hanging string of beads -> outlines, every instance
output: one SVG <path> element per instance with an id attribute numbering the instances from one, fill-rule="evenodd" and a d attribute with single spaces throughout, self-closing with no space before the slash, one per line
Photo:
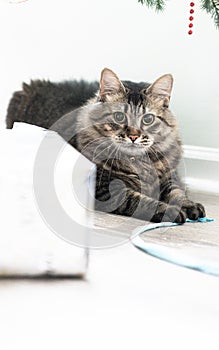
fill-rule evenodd
<path id="1" fill-rule="evenodd" d="M 193 6 L 194 8 L 195 4 L 196 3 L 192 2 L 190 4 L 190 13 L 189 22 L 190 20 L 189 27 L 191 29 L 189 29 L 188 33 L 189 35 L 193 34 L 193 30 L 191 28 L 193 28 L 193 23 L 192 23 L 194 19 L 194 11 Z"/>
<path id="2" fill-rule="evenodd" d="M 217 29 L 219 29 L 219 0 L 199 0 L 197 3 L 197 0 L 196 1 L 196 6 L 197 6 L 211 15 Z M 161 11 L 165 9 L 166 3 L 170 1 L 167 0 L 136 0 L 140 3 L 149 7 L 149 8 L 153 8 L 157 11 Z M 194 9 L 195 3 L 191 1 L 190 6 L 189 29 L 188 33 L 190 36 L 193 32 L 193 24 L 192 22 L 194 18 Z M 191 3 L 192 4 L 194 5 L 192 7 Z"/>

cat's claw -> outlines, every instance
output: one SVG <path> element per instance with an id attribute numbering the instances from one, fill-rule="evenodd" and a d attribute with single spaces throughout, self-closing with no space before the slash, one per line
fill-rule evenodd
<path id="1" fill-rule="evenodd" d="M 202 218 L 206 216 L 205 211 L 205 210 L 202 204 L 198 203 L 195 203 L 191 201 L 189 201 L 184 204 L 183 204 L 182 208 L 185 212 L 187 216 L 190 220 L 197 220 L 198 218 Z"/>

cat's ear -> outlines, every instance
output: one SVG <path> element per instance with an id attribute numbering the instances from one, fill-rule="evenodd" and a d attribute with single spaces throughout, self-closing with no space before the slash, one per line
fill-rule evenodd
<path id="1" fill-rule="evenodd" d="M 122 93 L 125 93 L 125 89 L 122 83 L 116 74 L 111 70 L 107 68 L 104 68 L 101 73 L 100 86 L 100 97 L 102 101 L 106 101 L 108 97 Z"/>
<path id="2" fill-rule="evenodd" d="M 164 104 L 167 108 L 168 107 L 173 85 L 173 78 L 171 74 L 165 74 L 156 80 L 153 84 L 148 87 L 147 92 L 147 93 L 156 95 L 160 97 L 164 100 Z"/>

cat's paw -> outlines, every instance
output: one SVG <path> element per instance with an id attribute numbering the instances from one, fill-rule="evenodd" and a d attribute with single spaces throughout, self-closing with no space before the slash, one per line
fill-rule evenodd
<path id="1" fill-rule="evenodd" d="M 169 205 L 164 208 L 158 208 L 156 212 L 151 219 L 151 221 L 156 222 L 173 222 L 181 224 L 185 223 L 186 219 L 186 213 L 177 206 L 173 205 Z"/>
<path id="2" fill-rule="evenodd" d="M 182 210 L 186 213 L 187 217 L 191 220 L 196 220 L 199 218 L 206 217 L 205 210 L 202 204 L 193 202 L 189 200 L 187 201 L 185 201 L 182 206 Z"/>

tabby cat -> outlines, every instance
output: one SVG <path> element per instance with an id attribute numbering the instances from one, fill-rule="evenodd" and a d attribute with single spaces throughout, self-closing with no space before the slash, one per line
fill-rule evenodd
<path id="1" fill-rule="evenodd" d="M 121 81 L 114 72 L 106 68 L 101 73 L 99 90 L 95 95 L 97 83 L 76 82 L 68 83 L 53 83 L 42 81 L 33 81 L 30 85 L 24 84 L 22 91 L 15 93 L 10 102 L 6 121 L 8 129 L 12 127 L 14 121 L 23 121 L 57 131 L 64 139 L 97 165 L 96 192 L 96 209 L 122 215 L 132 216 L 144 220 L 149 220 L 154 222 L 169 221 L 184 223 L 186 218 L 195 219 L 205 216 L 205 211 L 202 204 L 193 202 L 187 198 L 184 188 L 177 171 L 182 152 L 181 143 L 175 118 L 169 108 L 169 104 L 173 82 L 173 77 L 169 73 L 157 79 L 153 84 L 145 83 L 135 83 L 127 81 Z M 85 99 L 89 99 L 82 107 L 77 108 L 83 104 Z"/>

